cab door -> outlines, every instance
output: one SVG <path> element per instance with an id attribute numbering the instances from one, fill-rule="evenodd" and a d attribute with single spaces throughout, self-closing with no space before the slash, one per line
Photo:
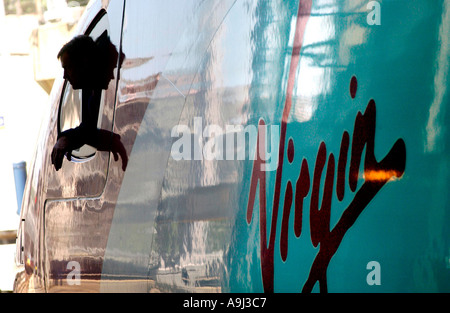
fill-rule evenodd
<path id="1" fill-rule="evenodd" d="M 101 271 L 104 249 L 106 243 L 111 210 L 106 210 L 105 207 L 111 207 L 101 198 L 108 178 L 108 168 L 110 160 L 110 152 L 97 150 L 93 147 L 86 145 L 73 152 L 71 161 L 64 159 L 61 170 L 56 171 L 51 163 L 50 155 L 46 158 L 47 180 L 45 188 L 46 198 L 43 220 L 44 228 L 44 243 L 46 288 L 48 292 L 98 291 L 98 281 Z M 84 16 L 85 22 L 80 27 L 79 33 L 89 35 L 95 39 L 106 31 L 119 53 L 120 51 L 121 34 L 124 0 L 116 0 L 106 4 L 103 0 L 90 3 Z M 59 98 L 55 99 L 56 105 L 51 132 L 49 139 L 47 154 L 50 154 L 58 134 L 67 129 L 77 127 L 81 121 L 81 91 L 74 90 L 67 81 L 62 84 Z M 97 127 L 112 132 L 116 97 L 116 91 L 120 62 L 118 62 L 114 74 L 114 78 L 110 82 L 107 90 L 102 91 Z"/>

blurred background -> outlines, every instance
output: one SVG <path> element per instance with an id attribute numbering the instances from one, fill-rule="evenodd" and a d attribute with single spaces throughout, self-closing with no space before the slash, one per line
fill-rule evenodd
<path id="1" fill-rule="evenodd" d="M 81 16 L 89 0 L 70 1 L 64 0 L 0 0 L 0 292 L 8 292 L 12 290 L 15 274 L 15 264 L 14 260 L 16 231 L 19 223 L 21 199 L 27 170 L 30 165 L 42 120 L 42 113 L 49 104 L 49 96 L 55 77 L 62 74 L 60 63 L 57 59 L 57 53 L 64 43 L 70 40 L 74 27 Z"/>

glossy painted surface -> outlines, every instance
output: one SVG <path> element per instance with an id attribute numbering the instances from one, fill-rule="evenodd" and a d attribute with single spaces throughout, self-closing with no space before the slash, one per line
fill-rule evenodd
<path id="1" fill-rule="evenodd" d="M 105 152 L 97 152 L 94 158 L 84 163 L 65 162 L 61 171 L 55 173 L 48 158 L 57 134 L 57 113 L 63 83 L 56 83 L 48 126 L 43 132 L 25 194 L 19 243 L 23 241 L 25 272 L 19 276 L 16 291 L 120 291 L 304 292 L 449 292 L 449 143 L 447 124 L 449 109 L 448 76 L 449 64 L 450 5 L 448 1 L 327 1 L 323 0 L 261 1 L 255 0 L 163 1 L 134 0 L 130 1 L 93 1 L 79 28 L 82 33 L 102 7 L 107 11 L 113 41 L 126 56 L 116 85 L 112 82 L 107 92 L 102 126 L 120 135 L 130 158 L 126 171 Z M 258 154 L 257 141 L 248 141 L 246 158 L 208 158 L 194 147 L 209 147 L 221 137 L 227 144 L 230 134 L 242 135 L 242 129 L 256 129 L 266 154 Z M 192 133 L 191 159 L 178 159 L 185 151 L 173 151 L 182 136 L 173 129 L 181 124 Z M 69 285 L 67 264 L 72 261 L 80 263 L 81 285 Z M 212 125 L 224 131 L 222 137 L 202 132 Z M 242 126 L 241 130 L 227 130 L 227 126 Z M 377 274 L 381 284 L 370 284 Z"/>

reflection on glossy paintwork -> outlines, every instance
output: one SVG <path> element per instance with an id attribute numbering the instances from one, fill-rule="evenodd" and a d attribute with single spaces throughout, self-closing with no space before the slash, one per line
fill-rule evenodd
<path id="1" fill-rule="evenodd" d="M 146 14 L 150 11 L 141 10 L 150 4 L 146 0 L 127 5 L 126 17 L 131 16 L 141 24 L 150 23 L 166 23 L 175 27 L 164 27 L 169 33 L 160 33 L 161 39 L 161 45 L 152 45 L 148 50 L 131 51 L 127 54 L 130 58 L 129 62 L 133 62 L 133 57 L 148 60 L 137 67 L 124 67 L 120 90 L 127 93 L 125 99 L 119 92 L 119 99 L 118 110 L 136 107 L 140 100 L 143 105 L 147 106 L 147 111 L 139 128 L 139 135 L 133 151 L 132 161 L 123 182 L 127 187 L 122 189 L 115 212 L 115 217 L 108 245 L 108 252 L 103 270 L 103 277 L 107 280 L 111 272 L 115 278 L 123 274 L 125 278 L 131 275 L 145 277 L 147 273 L 148 261 L 144 256 L 156 254 L 151 249 L 152 245 L 153 223 L 156 213 L 165 167 L 170 149 L 170 129 L 177 122 L 188 92 L 185 88 L 189 86 L 192 77 L 186 66 L 196 66 L 192 64 L 177 63 L 177 56 L 185 57 L 185 51 L 182 55 L 177 49 L 172 54 L 172 49 L 182 38 L 182 32 L 172 32 L 179 28 L 174 26 L 190 22 L 185 15 L 180 19 L 174 19 L 169 15 L 160 15 L 164 12 L 158 12 L 158 18 L 149 20 Z M 129 92 L 131 87 L 134 91 L 144 80 L 141 73 L 145 73 L 152 80 L 158 83 L 157 89 L 141 88 L 150 92 L 151 99 L 148 105 L 149 98 L 139 98 L 138 93 Z M 188 8 L 180 8 L 180 13 L 195 12 L 206 8 L 197 3 L 188 3 L 194 7 Z M 120 262 L 127 254 L 135 256 L 131 267 L 120 267 Z M 102 286 L 103 291 L 114 290 L 114 280 Z M 171 80 L 174 69 L 186 75 L 179 75 L 183 80 Z M 122 236 L 116 239 L 116 235 L 126 233 L 131 242 L 123 241 Z M 142 286 L 135 285 L 136 290 L 147 290 L 147 283 L 143 282 Z M 126 28 L 124 32 L 124 45 L 133 38 L 127 36 Z M 143 242 L 134 239 L 146 235 L 147 240 Z M 129 127 L 129 119 L 125 118 L 123 126 Z M 117 128 L 121 128 L 122 123 L 118 120 Z M 125 27 L 131 27 L 126 18 Z M 128 227 L 129 223 L 133 224 L 133 230 Z M 198 32 L 185 32 L 190 35 Z M 202 26 L 194 24 L 195 29 Z M 135 223 L 136 219 L 140 221 L 139 225 Z M 133 208 L 133 215 L 128 213 Z M 134 32 L 129 36 L 137 36 Z M 207 44 L 206 40 L 199 43 Z M 168 62 L 170 55 L 174 56 Z M 152 36 L 151 41 L 156 39 Z M 147 183 L 141 184 L 142 180 Z"/>
<path id="2" fill-rule="evenodd" d="M 444 1 L 442 9 L 441 23 L 439 27 L 439 37 L 441 41 L 441 44 L 436 53 L 436 71 L 434 79 L 434 94 L 433 101 L 430 107 L 428 122 L 426 128 L 427 134 L 425 146 L 426 151 L 431 152 L 441 146 L 440 142 L 443 140 L 444 115 L 443 108 L 446 95 L 448 91 L 448 82 L 450 50 L 449 48 L 450 28 L 450 2 Z"/>

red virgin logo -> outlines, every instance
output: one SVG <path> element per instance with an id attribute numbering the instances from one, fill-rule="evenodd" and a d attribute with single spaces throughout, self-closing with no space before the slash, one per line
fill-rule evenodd
<path id="1" fill-rule="evenodd" d="M 361 213 L 385 184 L 391 180 L 402 176 L 405 170 L 406 156 L 406 148 L 403 139 L 397 140 L 382 160 L 378 161 L 374 156 L 376 121 L 376 105 L 374 100 L 370 100 L 364 113 L 358 112 L 355 121 L 352 138 L 347 131 L 343 132 L 337 164 L 333 153 L 328 154 L 325 142 L 320 142 L 312 174 L 307 160 L 303 158 L 297 182 L 288 181 L 285 188 L 281 222 L 280 247 L 281 260 L 286 261 L 288 257 L 289 218 L 291 209 L 294 209 L 294 235 L 299 238 L 302 233 L 302 221 L 304 200 L 310 193 L 310 229 L 312 246 L 320 248 L 311 266 L 308 278 L 302 288 L 302 292 L 310 292 L 318 281 L 321 292 L 327 292 L 327 269 L 330 261 L 336 252 L 348 229 L 352 227 Z M 260 248 L 261 264 L 264 292 L 274 292 L 274 260 L 275 242 L 280 202 L 282 176 L 285 150 L 286 149 L 288 163 L 293 163 L 295 151 L 294 142 L 291 138 L 285 148 L 287 120 L 291 107 L 291 98 L 305 26 L 310 13 L 311 0 L 300 2 L 286 98 L 281 125 L 278 164 L 273 196 L 272 215 L 269 237 L 267 231 L 266 172 L 262 169 L 265 161 L 257 153 L 253 166 L 247 211 L 247 222 L 251 223 L 254 205 L 259 184 Z M 354 198 L 344 211 L 333 229 L 330 229 L 330 216 L 333 192 L 335 192 L 339 202 L 346 196 L 344 191 L 347 182 Z M 265 151 L 265 128 L 261 126 L 258 136 L 256 151 Z M 353 76 L 350 83 L 350 94 L 353 99 L 357 91 L 357 79 Z M 360 176 L 359 170 L 364 150 L 364 170 Z M 325 169 L 325 178 L 323 184 L 320 179 Z M 364 181 L 358 189 L 357 183 L 360 178 Z M 348 174 L 346 170 L 348 160 L 350 164 Z M 321 202 L 319 198 L 321 188 L 323 189 Z M 260 120 L 260 125 L 264 125 L 264 121 Z"/>
<path id="2" fill-rule="evenodd" d="M 352 142 L 350 147 L 350 136 L 347 130 L 343 132 L 337 166 L 333 153 L 327 154 L 326 144 L 321 141 L 317 154 L 313 172 L 310 173 L 308 161 L 303 159 L 297 182 L 287 181 L 282 216 L 280 248 L 281 257 L 285 262 L 288 256 L 288 230 L 290 212 L 294 207 L 294 233 L 296 237 L 300 237 L 302 232 L 302 220 L 304 200 L 311 192 L 310 203 L 310 225 L 311 241 L 314 247 L 319 246 L 319 251 L 314 260 L 307 280 L 303 287 L 303 292 L 310 292 L 315 284 L 319 282 L 321 292 L 327 292 L 327 284 L 326 275 L 328 264 L 335 253 L 348 229 L 354 224 L 358 217 L 384 185 L 391 180 L 402 176 L 405 170 L 406 156 L 406 148 L 403 139 L 397 140 L 381 161 L 377 161 L 374 154 L 376 122 L 376 105 L 374 100 L 370 100 L 364 113 L 358 112 L 355 121 Z M 261 166 L 264 162 L 257 154 L 253 167 L 247 212 L 247 223 L 251 222 L 258 183 L 259 185 L 261 264 L 264 288 L 266 292 L 273 292 L 273 275 L 275 240 L 280 201 L 281 177 L 283 169 L 283 155 L 280 155 L 274 190 L 272 218 L 269 239 L 267 236 L 266 173 Z M 343 213 L 334 228 L 330 230 L 330 215 L 334 190 L 339 201 L 343 201 L 345 194 L 345 186 L 346 182 L 355 196 Z M 287 158 L 289 163 L 293 163 L 294 155 L 294 142 L 290 138 L 287 149 Z M 260 131 L 258 135 L 257 145 L 265 144 L 265 133 Z M 364 149 L 365 147 L 363 173 L 361 178 L 359 171 Z M 360 178 L 365 181 L 357 191 L 357 183 Z M 319 195 L 323 184 L 323 190 L 321 204 L 319 208 Z M 320 182 L 323 170 L 326 170 L 324 183 Z M 350 161 L 349 172 L 345 173 L 348 159 Z M 285 128 L 282 127 L 281 138 L 285 137 Z M 352 87 L 356 82 L 356 78 L 352 78 Z"/>

